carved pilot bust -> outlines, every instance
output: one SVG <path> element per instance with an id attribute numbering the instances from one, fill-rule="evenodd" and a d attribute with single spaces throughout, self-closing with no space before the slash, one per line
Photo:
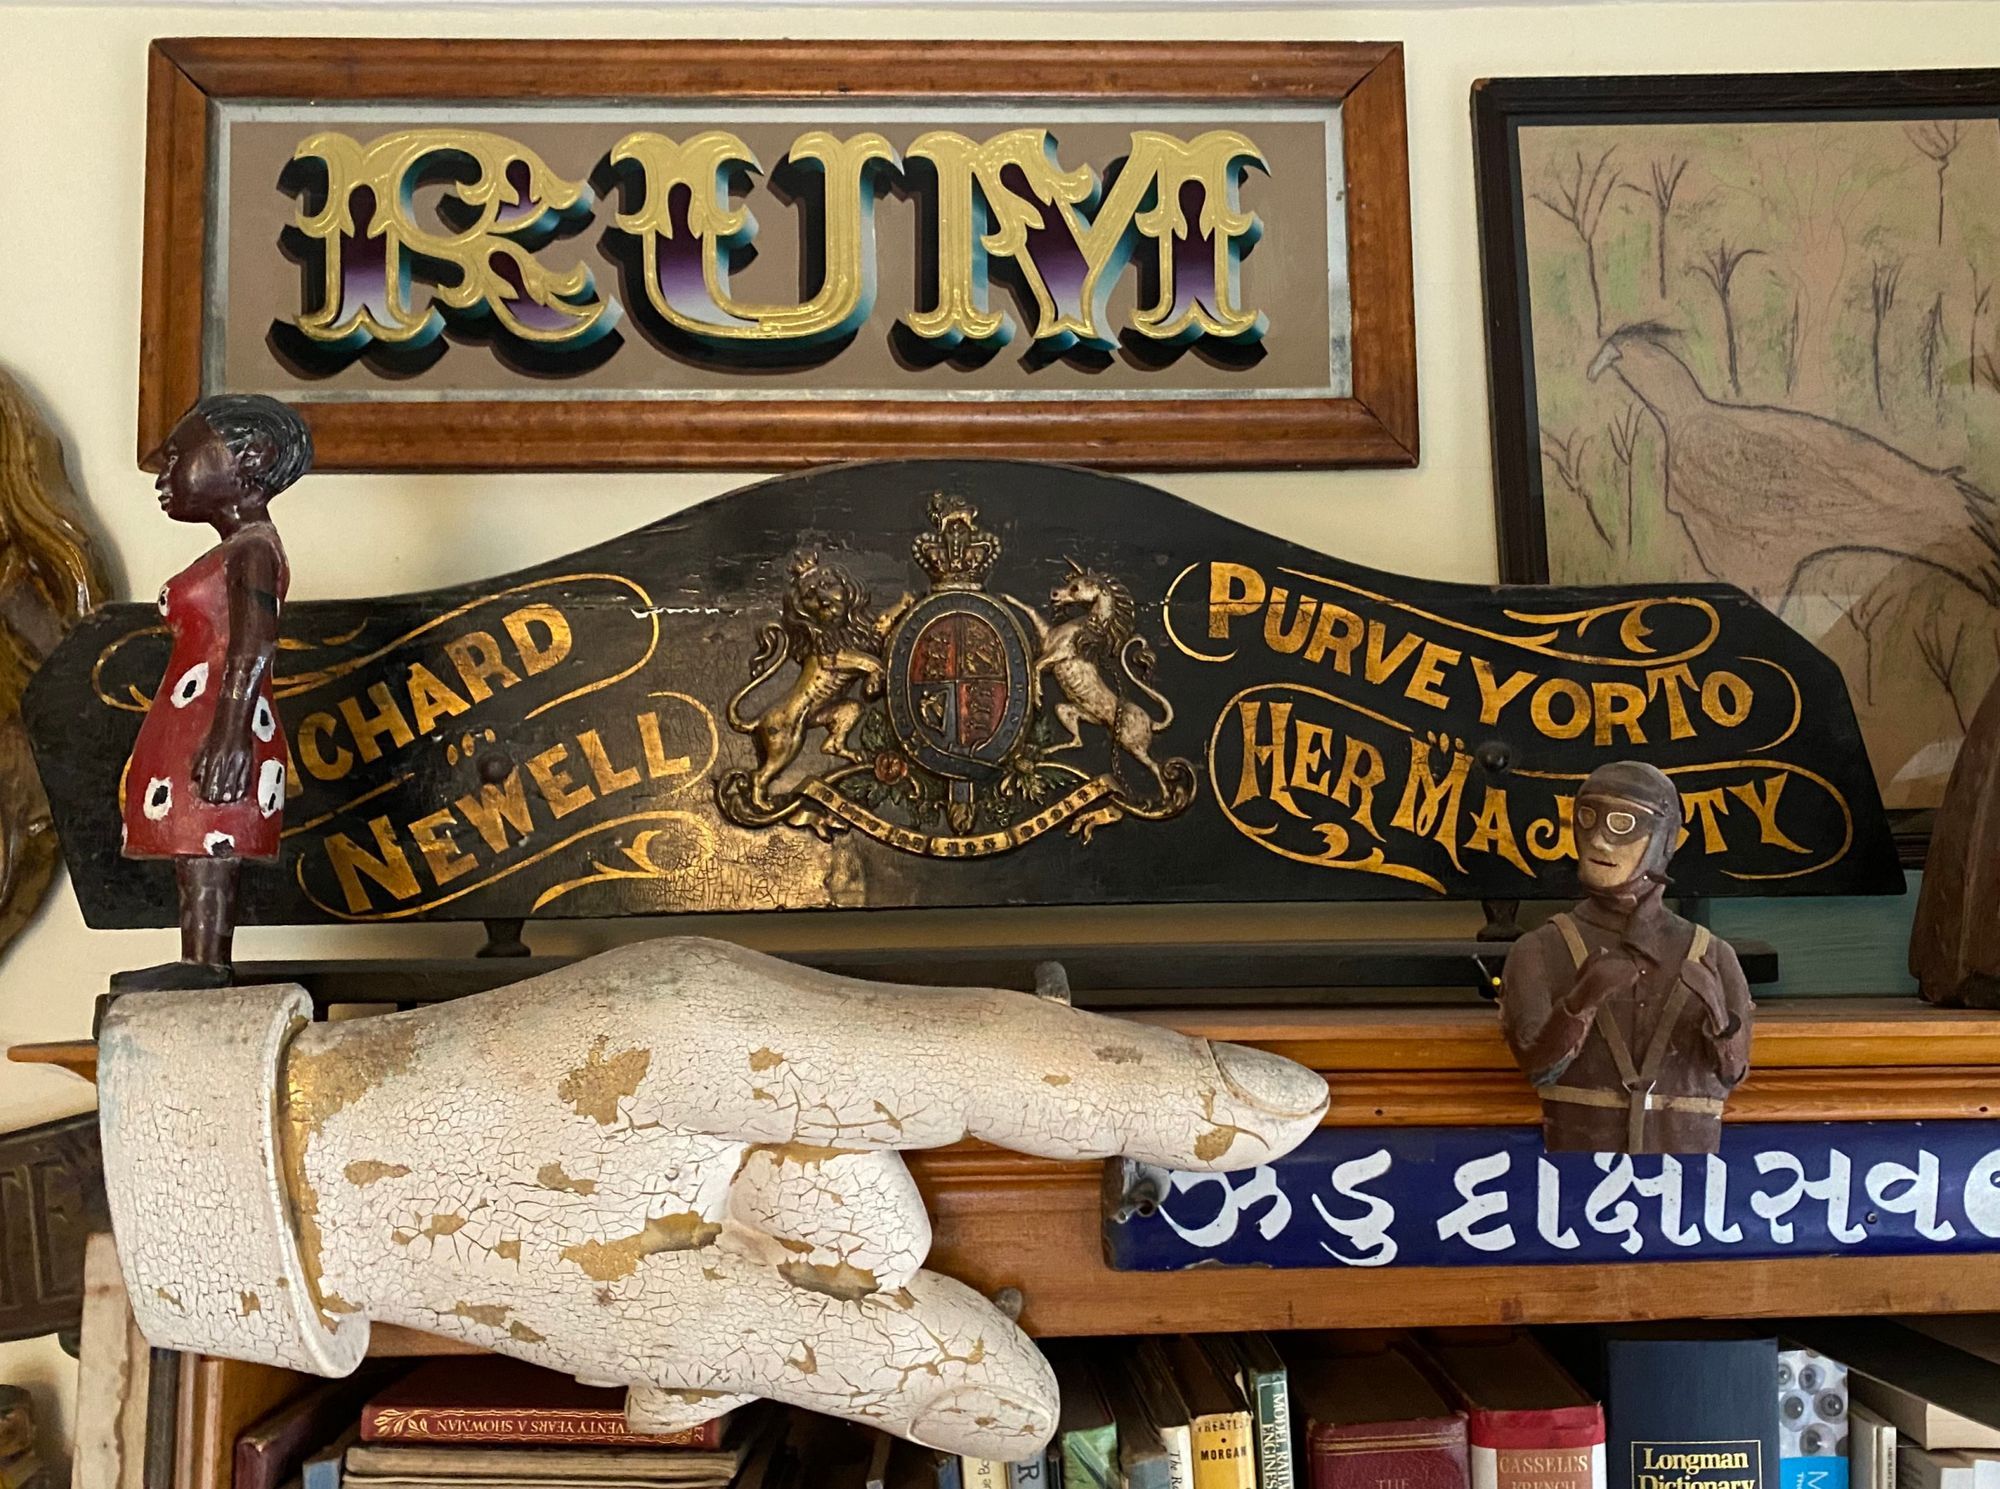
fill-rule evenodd
<path id="1" fill-rule="evenodd" d="M 1522 937 L 1507 955 L 1500 1002 L 1502 1029 L 1513 1055 L 1541 1097 L 1545 1143 L 1551 1151 L 1714 1153 L 1726 1098 L 1747 1072 L 1753 1007 L 1733 948 L 1665 906 L 1666 869 L 1683 827 L 1679 793 L 1664 772 L 1641 762 L 1617 762 L 1596 769 L 1577 792 L 1573 821 L 1583 901 Z"/>

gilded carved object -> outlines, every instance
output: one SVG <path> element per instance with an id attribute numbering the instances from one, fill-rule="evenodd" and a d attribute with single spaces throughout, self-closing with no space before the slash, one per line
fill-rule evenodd
<path id="1" fill-rule="evenodd" d="M 136 1315 L 152 1343 L 343 1375 L 363 1357 L 372 1320 L 458 1338 L 629 1392 L 627 1416 L 646 1431 L 688 1426 L 761 1397 L 871 1424 L 949 1451 L 1015 1461 L 1043 1445 L 1055 1427 L 1056 1383 L 1034 1346 L 995 1306 L 962 1284 L 921 1268 L 932 1239 L 922 1201 L 896 1151 L 976 1139 L 1068 1161 L 1120 1154 L 1181 1170 L 1230 1170 L 1275 1160 L 1313 1132 L 1328 1104 L 1324 1080 L 1289 1060 L 1003 991 L 899 988 L 810 971 L 719 942 L 677 937 L 632 945 L 510 987 L 420 1011 L 317 1024 L 297 987 L 127 994 L 112 1007 L 101 1032 L 101 1111 L 108 1195 Z"/>
<path id="2" fill-rule="evenodd" d="M 56 436 L 16 381 L 0 372 L 0 948 L 13 939 L 42 901 L 59 854 L 49 805 L 33 763 L 20 705 L 29 679 L 69 626 L 103 600 L 106 586 L 102 565 L 88 536 L 72 515 L 77 502 Z"/>
<path id="3" fill-rule="evenodd" d="M 1673 865 L 1677 894 L 1900 893 L 1903 880 L 1833 664 L 1746 595 L 1710 586 L 1667 592 L 1460 587 L 1372 572 L 1240 526 L 1165 493 L 1082 470 L 989 461 L 830 467 L 720 496 L 645 528 L 510 574 L 413 595 L 288 603 L 273 693 L 294 760 L 279 871 L 244 876 L 245 922 L 601 917 L 662 911 L 1412 898 L 1550 900 L 1574 872 L 1570 794 L 1596 765 L 1635 753 L 1672 772 L 1691 829 Z M 39 673 L 29 701 L 44 776 L 75 856 L 78 901 L 98 926 L 171 924 L 172 880 L 162 867 L 118 858 L 114 781 L 168 660 L 153 608 L 114 605 L 79 628 Z"/>

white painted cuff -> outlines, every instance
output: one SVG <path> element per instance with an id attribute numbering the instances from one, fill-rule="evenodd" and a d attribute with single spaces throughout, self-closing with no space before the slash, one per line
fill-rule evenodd
<path id="1" fill-rule="evenodd" d="M 325 1376 L 345 1376 L 357 1367 L 367 1348 L 368 1322 L 361 1316 L 331 1320 L 321 1313 L 301 1259 L 284 1174 L 279 1102 L 285 1049 L 311 1015 L 310 999 L 296 984 L 215 990 L 129 993 L 112 1004 L 99 1034 L 99 1108 L 105 1178 L 117 1246 L 137 1323 L 151 1345 L 287 1366 Z"/>

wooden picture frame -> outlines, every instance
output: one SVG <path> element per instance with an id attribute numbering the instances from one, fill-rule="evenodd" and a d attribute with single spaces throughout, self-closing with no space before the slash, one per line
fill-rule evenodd
<path id="1" fill-rule="evenodd" d="M 1025 397 L 981 404 L 941 397 L 596 398 L 475 397 L 305 404 L 323 470 L 762 469 L 911 454 L 1021 455 L 1124 469 L 1416 464 L 1418 439 L 1404 93 L 1400 44 L 1235 42 L 1199 51 L 1144 43 L 944 42 L 914 52 L 901 42 L 822 42 L 407 40 L 238 37 L 158 40 L 151 45 L 138 457 L 147 466 L 177 417 L 216 384 L 204 361 L 219 309 L 210 282 L 218 246 L 213 222 L 220 110 L 233 102 L 268 106 L 320 101 L 446 105 L 713 101 L 735 107 L 841 100 L 1128 103 L 1148 107 L 1337 105 L 1345 179 L 1345 248 L 1351 312 L 1351 396 Z"/>
<path id="2" fill-rule="evenodd" d="M 1925 566 L 1914 546 L 1868 536 L 1867 524 L 1801 502 L 1778 507 L 1790 471 L 1893 488 L 1898 472 L 1942 495 L 1958 475 L 2000 492 L 2000 306 L 1980 293 L 2000 272 L 2000 215 L 1978 205 L 1979 156 L 2000 156 L 2000 70 L 1858 73 L 1484 79 L 1473 86 L 1471 104 L 1489 368 L 1500 572 L 1504 582 L 1622 582 L 1718 578 L 1739 584 L 1801 626 L 1843 665 L 1907 865 L 1919 865 L 1949 761 L 1950 731 L 1913 738 L 1915 706 L 1888 690 L 1863 613 L 1869 587 L 1829 624 L 1808 609 L 1821 601 L 1811 580 L 1837 548 Z M 1743 448 L 1773 463 L 1754 483 L 1777 515 L 1767 533 L 1703 524 L 1709 508 L 1744 522 L 1744 494 L 1699 473 L 1702 448 L 1684 423 L 1677 438 L 1628 376 L 1635 339 L 1672 352 L 1705 414 L 1742 424 Z M 1847 257 L 1831 270 L 1799 250 L 1808 211 L 1839 226 Z M 1968 718 L 1984 688 L 1963 658 L 1938 679 Z M 1929 389 L 1923 418 L 1898 407 L 1902 376 Z M 1773 585 L 1794 543 L 1827 545 Z M 1993 252 L 1947 262 L 1961 231 Z M 1903 296 L 1878 312 L 1883 276 L 1901 273 Z M 1591 567 L 1581 511 L 1594 527 L 1604 563 Z M 1606 395 L 1630 399 L 1629 420 L 1607 414 Z M 1870 315 L 1878 348 L 1868 397 Z M 1609 480 L 1626 471 L 1624 501 Z M 1939 523 L 1957 520 L 1947 499 Z"/>

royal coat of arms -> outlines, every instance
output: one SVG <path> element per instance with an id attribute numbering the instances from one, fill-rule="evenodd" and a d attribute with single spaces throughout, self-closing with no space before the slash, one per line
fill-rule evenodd
<path id="1" fill-rule="evenodd" d="M 749 682 L 729 701 L 728 723 L 751 740 L 756 764 L 726 773 L 717 784 L 717 804 L 728 819 L 750 828 L 787 824 L 825 836 L 852 828 L 905 851 L 940 857 L 975 857 L 1004 852 L 1060 826 L 1084 837 L 1125 817 L 1159 820 L 1179 815 L 1194 799 L 1197 773 L 1185 757 L 1160 758 L 1156 739 L 1174 723 L 1173 704 L 1150 682 L 1154 653 L 1139 631 L 1134 596 L 1120 579 L 1074 563 L 1049 593 L 1050 615 L 1012 595 L 988 593 L 985 583 L 1002 556 L 999 536 L 979 527 L 973 504 L 940 492 L 928 504 L 932 529 L 913 541 L 913 559 L 929 578 L 929 591 L 876 613 L 868 592 L 842 568 L 811 552 L 795 556 L 779 622 L 762 628 Z M 785 782 L 817 730 L 821 754 L 841 763 L 788 786 Z"/>

